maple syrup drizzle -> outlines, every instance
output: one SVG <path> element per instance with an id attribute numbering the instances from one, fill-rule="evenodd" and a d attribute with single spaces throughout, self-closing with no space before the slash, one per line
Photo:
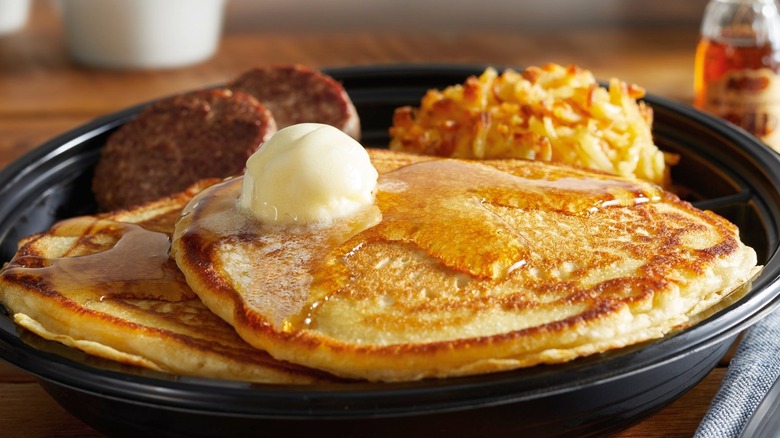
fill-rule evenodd
<path id="1" fill-rule="evenodd" d="M 312 289 L 328 290 L 320 285 L 342 283 L 342 265 L 330 257 L 333 250 L 364 230 L 379 222 L 381 214 L 374 204 L 349 217 L 336 219 L 326 226 L 317 223 L 292 225 L 261 222 L 248 211 L 240 207 L 238 201 L 241 192 L 242 178 L 238 177 L 213 186 L 196 196 L 183 213 L 182 220 L 191 215 L 191 223 L 185 228 L 177 225 L 174 239 L 193 238 L 213 259 L 220 250 L 220 246 L 235 243 L 250 246 L 255 259 L 247 262 L 253 269 L 245 274 L 249 276 L 253 291 L 247 297 L 250 306 L 262 308 L 270 315 L 282 315 L 271 318 L 276 326 L 291 328 L 290 321 L 294 320 L 310 299 Z"/>
<path id="2" fill-rule="evenodd" d="M 570 214 L 592 214 L 602 209 L 618 206 L 630 206 L 660 198 L 661 191 L 653 186 L 639 184 L 624 180 L 586 178 L 530 179 L 512 175 L 486 165 L 452 160 L 436 160 L 407 166 L 385 175 L 380 181 L 393 187 L 406 186 L 405 190 L 380 191 L 376 199 L 384 216 L 382 222 L 370 232 L 382 235 L 385 240 L 400 240 L 411 241 L 448 266 L 476 277 L 497 279 L 505 276 L 510 269 L 522 266 L 526 260 L 526 239 L 489 207 L 503 207 L 533 210 L 554 210 Z"/>
<path id="3" fill-rule="evenodd" d="M 231 239 L 254 242 L 260 257 L 274 267 L 253 280 L 253 293 L 267 294 L 276 289 L 287 290 L 284 300 L 290 300 L 271 313 L 278 316 L 273 322 L 285 332 L 316 323 L 316 310 L 350 280 L 344 260 L 375 240 L 412 242 L 445 265 L 478 278 L 500 280 L 513 270 L 522 269 L 527 264 L 526 241 L 510 224 L 493 211 L 497 208 L 557 210 L 566 214 L 587 215 L 609 208 L 635 205 L 660 199 L 663 190 L 652 185 L 611 178 L 590 178 L 530 179 L 512 175 L 482 164 L 452 160 L 436 160 L 413 164 L 380 176 L 376 204 L 381 214 L 369 209 L 355 217 L 334 222 L 331 226 L 304 225 L 291 227 L 260 223 L 236 205 L 241 186 L 240 178 L 230 180 L 199 198 L 184 214 L 193 214 L 192 222 L 184 233 L 194 233 L 208 245 Z"/>
<path id="4" fill-rule="evenodd" d="M 24 256 L 14 260 L 1 275 L 11 277 L 22 276 L 34 279 L 37 284 L 46 285 L 64 296 L 84 302 L 118 298 L 176 301 L 185 296 L 193 296 L 173 261 L 169 259 L 170 239 L 166 234 L 148 230 L 138 225 L 112 221 L 80 217 L 61 222 L 52 229 L 56 236 L 79 236 L 72 248 L 97 247 L 97 252 L 87 254 L 50 258 L 36 256 Z M 95 241 L 96 236 L 108 239 L 117 239 L 114 244 Z M 110 245 L 104 249 L 99 248 L 104 245 Z"/>

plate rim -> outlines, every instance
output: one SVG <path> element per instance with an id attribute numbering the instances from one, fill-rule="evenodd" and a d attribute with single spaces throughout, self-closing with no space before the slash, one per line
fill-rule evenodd
<path id="1" fill-rule="evenodd" d="M 16 357 L 17 365 L 29 370 L 39 378 L 60 385 L 106 397 L 120 397 L 127 401 L 165 405 L 182 409 L 180 397 L 172 397 L 173 392 L 192 394 L 206 388 L 220 388 L 233 396 L 244 394 L 247 400 L 276 399 L 287 394 L 291 397 L 299 397 L 302 392 L 311 392 L 311 386 L 260 384 L 191 377 L 174 377 L 163 379 L 99 369 L 39 350 L 27 351 L 23 348 L 23 355 Z M 703 349 L 725 340 L 753 324 L 780 306 L 778 277 L 760 279 L 760 295 L 751 297 L 758 300 L 758 305 L 747 318 L 723 318 L 723 312 L 684 332 L 650 342 L 666 352 L 660 356 L 661 361 L 646 357 L 648 349 L 644 348 L 632 353 L 631 368 L 610 372 L 603 370 L 589 380 L 580 376 L 580 386 L 617 378 L 627 373 L 638 372 L 650 366 L 659 366 L 675 360 L 682 349 L 685 354 Z M 30 169 L 30 164 L 42 165 L 49 157 L 74 152 L 87 137 L 92 138 L 129 120 L 152 100 L 100 117 L 59 135 L 23 155 L 0 171 L 0 198 L 5 197 L 13 184 L 20 182 L 35 169 Z M 346 391 L 340 385 L 338 391 L 321 390 L 315 397 L 329 398 L 355 394 L 379 396 L 386 395 L 400 396 L 438 388 L 451 392 L 453 388 L 461 391 L 484 385 L 487 379 L 493 386 L 517 384 L 517 370 L 492 375 L 485 379 L 481 376 L 448 379 L 448 383 L 442 385 L 437 382 L 421 385 L 417 382 L 400 384 L 379 383 L 367 385 L 373 389 L 366 389 L 366 385 L 352 386 Z M 434 74 L 438 69 L 453 74 L 483 70 L 485 65 L 457 64 L 432 64 L 426 63 L 335 67 L 322 70 L 338 78 L 360 77 L 361 73 L 381 76 L 383 72 L 402 77 L 419 72 Z M 648 94 L 645 100 L 653 106 L 664 107 L 696 119 L 706 127 L 720 132 L 723 121 L 678 102 Z M 771 154 L 745 132 L 732 127 L 723 134 L 735 141 L 744 142 L 749 145 L 750 156 L 760 160 L 775 161 L 780 169 L 780 158 Z M 4 352 L 3 357 L 13 356 L 13 348 L 28 347 L 18 336 L 11 336 L 4 320 L 0 328 L 0 351 Z M 529 400 L 556 392 L 576 391 L 577 387 L 560 386 L 549 391 L 531 391 L 525 395 Z M 511 398 L 505 395 L 484 397 L 485 406 L 495 403 L 509 403 L 518 399 L 521 395 L 514 392 Z M 236 415 L 260 416 L 267 415 L 278 416 L 285 413 L 276 411 L 259 411 L 251 409 L 243 413 L 229 412 Z M 412 407 L 415 414 L 438 412 L 442 405 L 431 405 L 426 412 L 418 405 Z M 42 353 L 55 367 L 43 367 L 33 363 Z M 768 260 L 778 262 L 780 248 L 776 245 Z M 120 391 L 106 384 L 117 381 L 124 385 Z M 149 395 L 149 388 L 161 386 L 164 391 Z M 80 375 L 96 373 L 99 378 L 90 379 Z M 474 399 L 468 399 L 469 405 L 460 408 L 469 409 L 474 407 Z M 771 176 L 780 186 L 780 178 L 775 171 Z M 322 412 L 328 416 L 339 414 L 338 410 Z M 357 410 L 353 410 L 348 416 L 363 415 Z M 398 415 L 408 412 L 402 409 L 391 414 Z M 687 338 L 700 338 L 692 345 Z M 738 304 L 736 309 L 743 308 L 747 303 Z M 308 418 L 318 412 L 307 412 Z M 201 412 L 193 404 L 192 409 Z"/>

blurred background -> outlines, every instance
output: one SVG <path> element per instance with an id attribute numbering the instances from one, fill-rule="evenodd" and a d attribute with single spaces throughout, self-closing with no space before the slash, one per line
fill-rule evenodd
<path id="1" fill-rule="evenodd" d="M 328 1 L 298 0 L 228 0 L 228 30 L 238 31 L 257 30 L 350 30 L 359 29 L 419 31 L 472 31 L 478 29 L 533 32 L 565 32 L 572 28 L 646 26 L 696 26 L 700 23 L 706 0 L 585 0 L 486 0 L 467 2 L 440 0 L 344 0 Z"/>
<path id="2" fill-rule="evenodd" d="M 101 4 L 112 0 L 30 0 L 31 10 L 25 25 L 13 32 L 0 35 L 0 148 L 7 152 L 0 157 L 0 166 L 52 136 L 98 116 L 172 93 L 222 83 L 254 66 L 277 63 L 302 63 L 316 68 L 397 63 L 455 63 L 522 67 L 550 63 L 575 64 L 592 71 L 600 80 L 615 77 L 644 86 L 651 93 L 689 103 L 693 96 L 693 59 L 706 0 L 585 0 L 483 0 L 475 3 L 440 0 L 338 0 L 325 2 L 312 0 L 226 0 L 221 37 L 213 55 L 198 63 L 170 68 L 118 69 L 99 68 L 78 63 L 69 52 L 61 6 L 70 2 Z M 96 13 L 87 16 L 103 22 L 112 33 L 122 21 L 106 19 Z M 157 0 L 160 6 L 175 0 Z M 204 0 L 186 0 L 193 5 Z"/>
<path id="3" fill-rule="evenodd" d="M 318 68 L 360 64 L 414 63 L 421 62 L 483 64 L 521 67 L 549 63 L 576 64 L 592 71 L 601 80 L 614 76 L 644 86 L 649 92 L 685 102 L 692 102 L 693 59 L 706 0 L 585 0 L 483 0 L 475 3 L 440 0 L 339 0 L 323 2 L 312 0 L 226 0 L 221 38 L 213 55 L 201 62 L 176 68 L 127 70 L 96 68 L 76 62 L 68 52 L 60 2 L 91 2 L 87 0 L 29 0 L 31 10 L 25 24 L 16 31 L 0 35 L 0 147 L 11 152 L 0 156 L 0 167 L 51 136 L 98 116 L 176 92 L 221 83 L 254 66 L 275 63 L 302 63 Z M 109 32 L 120 23 L 94 15 L 108 24 Z"/>

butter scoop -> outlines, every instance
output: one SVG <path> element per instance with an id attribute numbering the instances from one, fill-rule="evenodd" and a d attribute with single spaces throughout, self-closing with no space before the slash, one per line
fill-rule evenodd
<path id="1" fill-rule="evenodd" d="M 280 223 L 318 223 L 327 224 L 335 219 L 349 215 L 366 206 L 374 203 L 378 174 L 362 145 L 340 130 L 330 125 L 311 123 L 303 123 L 290 126 L 278 131 L 247 160 L 239 206 L 250 211 L 261 221 Z"/>

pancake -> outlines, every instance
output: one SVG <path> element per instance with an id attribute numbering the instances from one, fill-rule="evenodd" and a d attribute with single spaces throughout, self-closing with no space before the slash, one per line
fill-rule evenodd
<path id="1" fill-rule="evenodd" d="M 209 308 L 231 324 L 245 341 L 279 359 L 346 377 L 382 381 L 406 381 L 494 372 L 545 363 L 558 363 L 658 338 L 690 323 L 692 317 L 737 290 L 747 288 L 758 271 L 755 252 L 740 241 L 737 227 L 714 213 L 699 210 L 653 184 L 561 165 L 521 160 L 473 161 L 442 159 L 372 149 L 371 160 L 380 173 L 376 205 L 348 218 L 336 220 L 329 226 L 262 224 L 235 206 L 241 190 L 241 177 L 205 189 L 189 204 L 175 230 L 172 251 L 189 284 Z"/>
<path id="2" fill-rule="evenodd" d="M 323 373 L 280 362 L 245 343 L 230 326 L 207 309 L 187 285 L 175 262 L 169 258 L 170 235 L 182 209 L 196 192 L 215 181 L 206 180 L 184 192 L 128 210 L 64 220 L 45 232 L 23 239 L 16 255 L 0 272 L 0 301 L 18 324 L 43 338 L 56 341 L 96 356 L 136 366 L 183 375 L 274 383 L 303 384 L 336 380 Z"/>

